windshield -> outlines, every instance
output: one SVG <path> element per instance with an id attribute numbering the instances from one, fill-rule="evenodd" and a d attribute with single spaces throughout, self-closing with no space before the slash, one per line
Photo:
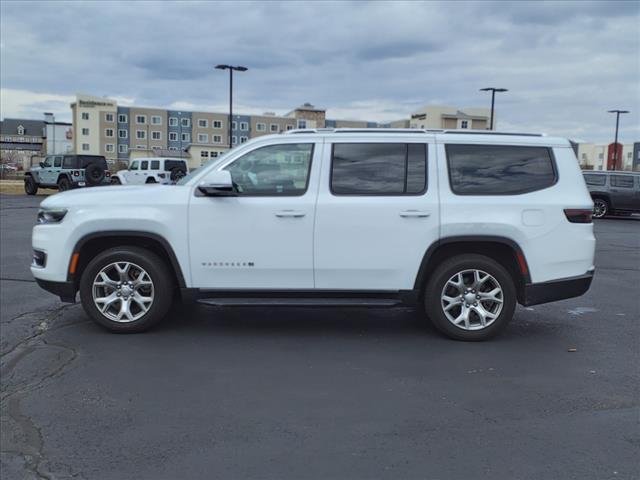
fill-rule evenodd
<path id="1" fill-rule="evenodd" d="M 214 164 L 219 162 L 224 156 L 224 155 L 210 160 L 201 166 L 196 168 L 192 170 L 185 176 L 175 183 L 178 185 L 183 185 L 189 182 L 193 178 L 200 173 L 206 168 Z"/>

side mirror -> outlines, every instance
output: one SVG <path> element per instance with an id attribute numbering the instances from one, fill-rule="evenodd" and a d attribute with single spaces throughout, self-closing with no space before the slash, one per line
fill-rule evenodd
<path id="1" fill-rule="evenodd" d="M 213 172 L 204 179 L 198 186 L 198 190 L 202 195 L 215 197 L 220 196 L 238 196 L 234 186 L 230 172 L 223 170 Z"/>
<path id="2" fill-rule="evenodd" d="M 43 162 L 39 162 L 39 166 L 42 168 L 45 168 L 45 163 Z"/>

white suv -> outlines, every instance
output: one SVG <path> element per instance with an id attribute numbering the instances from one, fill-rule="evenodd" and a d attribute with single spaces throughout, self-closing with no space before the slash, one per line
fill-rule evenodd
<path id="1" fill-rule="evenodd" d="M 531 305 L 582 295 L 589 288 L 594 270 L 595 240 L 591 221 L 592 203 L 570 143 L 565 139 L 534 135 L 450 131 L 317 129 L 293 131 L 252 140 L 189 175 L 178 184 L 150 189 L 142 187 L 108 187 L 67 192 L 44 199 L 33 234 L 34 259 L 31 269 L 40 286 L 73 303 L 78 290 L 85 312 L 102 326 L 117 332 L 142 331 L 164 318 L 176 294 L 208 305 L 389 306 L 414 303 L 444 335 L 460 340 L 482 340 L 497 334 L 512 318 L 516 303 Z"/>
<path id="2" fill-rule="evenodd" d="M 189 171 L 187 162 L 183 159 L 165 158 L 151 157 L 153 158 L 141 158 L 131 161 L 127 170 L 120 170 L 111 177 L 111 184 L 147 184 L 151 183 L 164 184 L 169 184 L 177 182 L 183 177 L 187 175 Z"/>

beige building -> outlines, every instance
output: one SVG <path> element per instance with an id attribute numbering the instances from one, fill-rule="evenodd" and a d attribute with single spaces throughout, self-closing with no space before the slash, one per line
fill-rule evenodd
<path id="1" fill-rule="evenodd" d="M 117 109 L 117 103 L 113 100 L 107 98 L 84 95 L 77 95 L 75 102 L 71 104 L 73 128 L 73 150 L 77 153 L 97 155 L 104 155 L 112 160 L 118 157 L 115 149 L 116 139 L 107 137 L 105 133 L 106 129 L 110 127 L 115 128 Z M 113 144 L 113 151 L 106 145 Z"/>
<path id="2" fill-rule="evenodd" d="M 607 157 L 609 144 L 581 143 L 578 146 L 577 158 L 581 168 L 587 170 L 607 170 Z M 632 171 L 633 165 L 634 143 L 622 144 L 622 170 Z"/>
<path id="3" fill-rule="evenodd" d="M 427 105 L 412 113 L 409 122 L 409 128 L 432 129 L 463 129 L 484 130 L 489 129 L 490 117 L 490 108 L 467 108 L 461 109 L 445 106 Z M 494 111 L 494 130 L 497 123 Z"/>

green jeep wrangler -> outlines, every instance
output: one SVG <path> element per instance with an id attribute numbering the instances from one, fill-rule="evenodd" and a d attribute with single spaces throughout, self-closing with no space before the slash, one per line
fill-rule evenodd
<path id="1" fill-rule="evenodd" d="M 35 195 L 39 187 L 56 189 L 63 191 L 78 187 L 105 185 L 110 185 L 110 173 L 104 156 L 67 154 L 63 155 L 49 155 L 36 167 L 32 167 L 29 172 L 25 173 L 24 180 L 25 192 L 29 195 Z"/>

